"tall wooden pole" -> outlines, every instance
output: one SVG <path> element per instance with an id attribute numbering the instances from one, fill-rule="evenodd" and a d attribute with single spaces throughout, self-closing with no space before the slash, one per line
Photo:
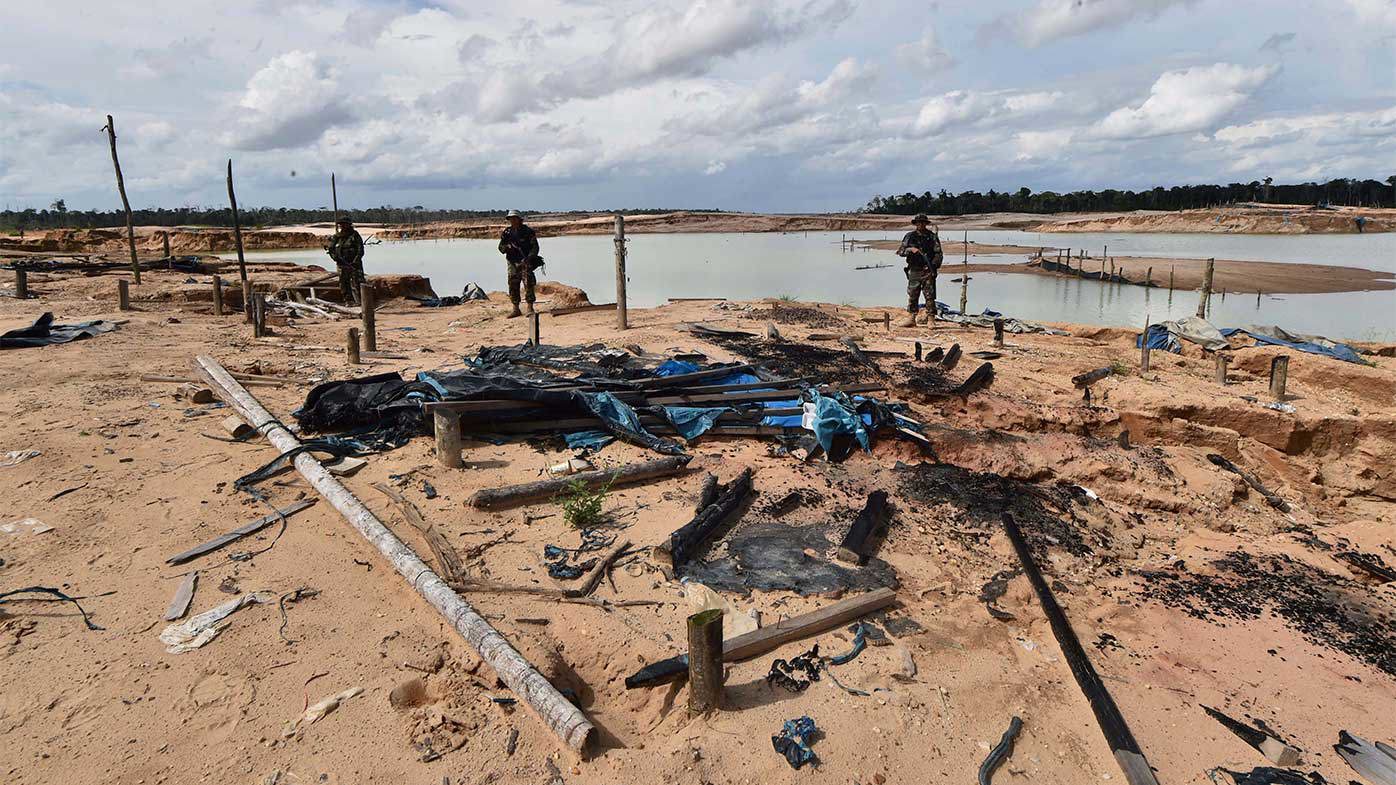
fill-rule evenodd
<path id="1" fill-rule="evenodd" d="M 136 251 L 132 215 L 129 203 L 124 187 L 124 183 L 116 147 L 116 137 L 113 117 L 108 113 L 106 129 L 109 137 L 110 149 L 115 171 L 117 185 L 125 216 L 128 244 L 134 279 L 135 284 L 139 285 L 141 281 L 139 264 Z"/>
<path id="2" fill-rule="evenodd" d="M 617 327 L 621 330 L 628 329 L 628 318 L 626 296 L 626 254 L 623 216 L 618 214 L 615 217 L 615 234 L 616 296 Z"/>
<path id="3" fill-rule="evenodd" d="M 332 202 L 335 222 L 337 227 L 339 217 L 339 213 L 337 203 L 337 191 L 336 186 L 335 175 L 332 171 L 331 178 Z"/>
<path id="4" fill-rule="evenodd" d="M 240 281 L 242 286 L 244 311 L 249 321 L 253 319 L 251 304 L 252 300 L 248 282 L 240 224 L 233 183 L 232 162 L 230 158 L 227 163 L 227 189 L 232 213 L 235 243 L 238 260 Z"/>
<path id="5" fill-rule="evenodd" d="M 366 282 L 360 285 L 360 302 L 363 333 L 363 350 L 371 352 L 377 351 L 376 334 L 376 317 L 373 285 Z"/>

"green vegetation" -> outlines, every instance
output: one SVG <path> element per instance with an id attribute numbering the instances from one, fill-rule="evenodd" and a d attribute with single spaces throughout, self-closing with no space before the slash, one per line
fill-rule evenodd
<path id="1" fill-rule="evenodd" d="M 603 522 L 605 517 L 603 510 L 605 500 L 612 483 L 610 482 L 595 491 L 588 490 L 586 482 L 581 480 L 573 480 L 568 486 L 567 490 L 559 494 L 558 501 L 562 509 L 565 521 L 577 528 L 592 528 Z"/>

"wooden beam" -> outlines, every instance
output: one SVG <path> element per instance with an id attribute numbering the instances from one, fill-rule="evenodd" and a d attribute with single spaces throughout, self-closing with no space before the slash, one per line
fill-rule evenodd
<path id="1" fill-rule="evenodd" d="M 1204 711 L 1243 741 L 1278 766 L 1288 767 L 1297 764 L 1300 759 L 1300 751 L 1264 731 L 1234 719 L 1213 708 L 1203 705 Z"/>
<path id="2" fill-rule="evenodd" d="M 692 520 L 672 533 L 668 540 L 655 548 L 655 558 L 671 567 L 681 566 L 704 549 L 714 533 L 725 526 L 745 502 L 752 491 L 752 470 L 748 467 L 726 486 L 720 488 L 716 499 L 697 512 Z"/>
<path id="3" fill-rule="evenodd" d="M 887 492 L 880 490 L 870 492 L 864 507 L 848 530 L 836 553 L 836 558 L 845 563 L 857 565 L 864 563 L 871 554 L 871 546 L 879 535 L 885 532 L 891 516 Z"/>
<path id="4" fill-rule="evenodd" d="M 1032 556 L 1027 543 L 1016 522 L 1010 514 L 1004 513 L 1002 517 L 1005 530 L 1046 615 L 1056 640 L 1078 684 L 1088 701 L 1105 738 L 1125 776 L 1128 785 L 1158 785 L 1157 780 L 1126 722 L 1081 645 L 1064 612 L 1058 603 Z"/>
<path id="5" fill-rule="evenodd" d="M 1286 400 L 1287 374 L 1289 362 L 1289 356 L 1281 355 L 1272 358 L 1270 367 L 1269 390 L 1272 397 L 1277 401 L 1282 402 Z"/>
<path id="6" fill-rule="evenodd" d="M 251 308 L 252 303 L 241 234 L 239 213 L 236 202 L 233 182 L 232 161 L 228 159 L 227 166 L 226 183 L 233 220 L 234 236 L 238 262 L 239 277 L 242 288 L 244 312 L 252 319 Z"/>
<path id="7" fill-rule="evenodd" d="M 723 681 L 723 611 L 720 607 L 702 611 L 687 617 L 688 667 L 689 690 L 688 709 L 690 716 L 704 715 L 718 708 L 721 701 Z"/>
<path id="8" fill-rule="evenodd" d="M 1264 485 L 1255 477 L 1219 454 L 1208 454 L 1207 457 L 1210 462 L 1223 469 L 1238 475 L 1249 486 L 1262 495 L 1270 506 L 1282 512 L 1287 513 L 1291 511 L 1290 505 L 1280 497 Z"/>
<path id="9" fill-rule="evenodd" d="M 374 306 L 374 291 L 372 285 L 366 282 L 360 285 L 360 295 L 363 338 L 363 350 L 367 352 L 377 352 L 376 331 L 376 310 Z"/>
<path id="10" fill-rule="evenodd" d="M 563 696 L 499 633 L 335 478 L 309 452 L 300 452 L 294 459 L 295 467 L 382 555 L 421 597 L 433 606 L 520 699 L 567 748 L 584 755 L 596 730 L 581 711 Z M 283 453 L 297 449 L 302 443 L 210 357 L 200 356 L 197 361 L 201 373 L 215 390 L 252 425 L 265 432 L 270 443 Z"/>
<path id="11" fill-rule="evenodd" d="M 473 494 L 469 502 L 473 507 L 490 510 L 503 509 L 553 497 L 578 481 L 589 488 L 630 484 L 674 475 L 684 471 L 692 457 L 684 455 L 670 457 L 624 466 L 616 470 L 601 470 L 499 488 L 482 489 Z"/>
<path id="12" fill-rule="evenodd" d="M 316 499 L 305 499 L 296 502 L 206 542 L 168 558 L 165 562 L 170 565 L 179 565 L 220 549 L 246 536 L 253 534 L 298 512 L 315 504 Z"/>
<path id="13" fill-rule="evenodd" d="M 627 250 L 624 229 L 624 217 L 618 213 L 614 219 L 615 234 L 614 238 L 615 256 L 617 329 L 622 330 L 628 329 L 626 263 Z"/>
<path id="14" fill-rule="evenodd" d="M 597 304 L 556 309 L 550 309 L 544 312 L 550 316 L 559 316 L 578 313 L 582 313 L 617 309 L 617 303 L 610 303 L 608 304 Z"/>
<path id="15" fill-rule="evenodd" d="M 836 602 L 829 606 L 783 620 L 769 626 L 732 638 L 724 643 L 723 662 L 736 662 L 769 652 L 787 643 L 826 631 L 890 605 L 896 600 L 896 591 L 886 588 L 882 588 Z M 679 655 L 644 667 L 626 679 L 625 686 L 630 689 L 655 686 L 683 679 L 687 675 L 687 655 Z"/>

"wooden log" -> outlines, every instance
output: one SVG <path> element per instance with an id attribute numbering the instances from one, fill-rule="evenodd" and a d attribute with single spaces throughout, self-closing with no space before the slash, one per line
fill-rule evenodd
<path id="1" fill-rule="evenodd" d="M 241 441 L 247 440 L 255 434 L 255 430 L 236 415 L 230 415 L 221 421 L 220 425 L 232 438 Z"/>
<path id="2" fill-rule="evenodd" d="M 373 483 L 373 487 L 378 490 L 398 505 L 404 517 L 423 537 L 435 557 L 442 576 L 448 583 L 453 583 L 466 581 L 470 578 L 459 555 L 444 535 L 433 524 L 428 523 L 417 506 L 398 491 L 382 483 Z"/>
<path id="3" fill-rule="evenodd" d="M 918 362 L 922 361 L 923 353 L 923 347 L 921 342 L 916 341 L 914 345 L 914 359 Z"/>
<path id="4" fill-rule="evenodd" d="M 863 564 L 871 555 L 871 547 L 879 536 L 885 533 L 891 514 L 887 493 L 880 489 L 869 494 L 864 507 L 855 520 L 844 537 L 836 553 L 836 558 L 845 563 L 857 565 Z"/>
<path id="5" fill-rule="evenodd" d="M 1293 766 L 1299 762 L 1300 754 L 1298 750 L 1260 729 L 1234 719 L 1213 708 L 1203 705 L 1204 711 L 1243 741 L 1276 765 L 1286 767 Z"/>
<path id="6" fill-rule="evenodd" d="M 183 617 L 190 607 L 197 584 L 199 574 L 199 570 L 194 570 L 185 575 L 162 618 L 166 621 L 175 621 Z"/>
<path id="7" fill-rule="evenodd" d="M 1004 513 L 1002 518 L 1007 535 L 1048 619 L 1055 638 L 1080 688 L 1086 697 L 1101 729 L 1129 785 L 1159 785 L 1126 722 L 1081 645 L 1064 612 L 1058 603 L 1033 558 L 1023 534 L 1010 514 Z"/>
<path id="8" fill-rule="evenodd" d="M 272 377 L 247 374 L 230 374 L 237 380 L 241 382 L 246 386 L 283 386 L 288 380 Z M 139 377 L 141 381 L 168 383 L 188 383 L 202 381 L 194 377 L 150 374 L 144 374 Z"/>
<path id="9" fill-rule="evenodd" d="M 345 315 L 356 317 L 361 317 L 361 309 L 357 308 L 353 308 L 319 298 L 313 295 L 306 298 L 306 302 L 322 309 Z"/>
<path id="10" fill-rule="evenodd" d="M 27 270 L 17 267 L 15 270 L 15 295 L 16 299 L 28 299 L 29 295 L 27 279 Z"/>
<path id="11" fill-rule="evenodd" d="M 725 642 L 722 658 L 727 663 L 740 661 L 769 652 L 787 643 L 826 631 L 890 605 L 897 599 L 893 589 L 882 588 L 836 602 L 829 606 L 783 620 L 772 625 L 737 636 Z M 625 686 L 629 689 L 654 686 L 680 680 L 686 677 L 688 669 L 687 655 L 680 655 L 648 665 L 626 679 Z"/>
<path id="12" fill-rule="evenodd" d="M 1270 365 L 1269 386 L 1270 395 L 1277 401 L 1284 402 L 1286 398 L 1287 375 L 1289 360 L 1288 356 L 1281 355 L 1273 358 Z"/>
<path id="13" fill-rule="evenodd" d="M 576 706 L 567 700 L 497 631 L 392 532 L 309 453 L 300 452 L 293 463 L 306 480 L 333 505 L 360 534 L 369 541 L 420 596 L 433 606 L 509 687 L 569 749 L 584 755 L 594 734 L 594 727 Z M 284 454 L 301 446 L 299 440 L 251 396 L 212 357 L 200 356 L 197 361 L 200 371 L 221 396 L 255 427 L 264 431 L 272 444 Z"/>
<path id="14" fill-rule="evenodd" d="M 697 512 L 692 520 L 672 533 L 666 542 L 656 546 L 654 555 L 656 560 L 671 567 L 681 566 L 704 549 L 713 535 L 731 521 L 732 516 L 741 508 L 752 491 L 752 470 L 748 467 L 726 486 L 721 486 L 715 500 Z"/>
<path id="15" fill-rule="evenodd" d="M 106 118 L 107 122 L 105 129 L 108 133 L 110 148 L 118 190 L 122 203 L 126 226 L 127 239 L 132 270 L 135 284 L 139 285 L 141 281 L 140 265 L 137 256 L 133 222 L 131 209 L 124 186 L 124 181 L 119 161 L 116 144 L 116 134 L 112 115 L 108 114 Z"/>
<path id="16" fill-rule="evenodd" d="M 167 261 L 172 261 L 173 257 L 171 252 L 170 235 L 169 231 L 163 231 L 161 233 L 164 256 Z"/>
<path id="17" fill-rule="evenodd" d="M 616 274 L 616 305 L 617 329 L 624 330 L 628 328 L 628 316 L 626 294 L 626 243 L 624 229 L 624 220 L 622 215 L 617 214 L 614 220 L 615 234 L 614 238 Z"/>
<path id="18" fill-rule="evenodd" d="M 436 453 L 439 463 L 448 468 L 462 468 L 464 464 L 461 453 L 461 435 L 460 414 L 449 409 L 439 408 L 431 411 L 436 442 Z"/>
<path id="19" fill-rule="evenodd" d="M 994 335 L 992 344 L 996 347 L 1004 347 L 1004 324 L 1002 318 L 995 318 L 993 322 Z"/>
<path id="20" fill-rule="evenodd" d="M 723 681 L 723 609 L 714 608 L 691 615 L 687 618 L 688 668 L 689 691 L 688 708 L 690 716 L 704 715 L 718 708 L 721 700 Z"/>
<path id="21" fill-rule="evenodd" d="M 596 589 L 600 582 L 617 558 L 627 551 L 631 544 L 631 540 L 618 538 L 613 546 L 597 563 L 584 578 L 581 584 L 575 588 L 562 590 L 565 597 L 584 597 L 589 595 Z"/>
<path id="22" fill-rule="evenodd" d="M 354 365 L 361 364 L 362 360 L 360 355 L 359 334 L 358 328 L 352 327 L 347 329 L 346 340 L 346 355 L 348 363 Z"/>
<path id="23" fill-rule="evenodd" d="M 1147 317 L 1142 334 L 1141 332 L 1140 341 L 1141 353 L 1140 362 L 1141 374 L 1150 371 L 1151 357 L 1151 350 L 1148 344 L 1149 323 Z"/>
<path id="24" fill-rule="evenodd" d="M 613 471 L 601 470 L 499 488 L 480 489 L 470 499 L 470 503 L 474 508 L 492 510 L 503 509 L 553 497 L 579 481 L 589 488 L 630 484 L 674 475 L 684 471 L 692 457 L 687 455 L 664 458 L 625 466 Z"/>
<path id="25" fill-rule="evenodd" d="M 213 300 L 213 316 L 224 316 L 224 307 L 222 281 L 220 276 L 216 275 L 212 276 Z"/>
<path id="26" fill-rule="evenodd" d="M 1112 375 L 1113 371 L 1110 366 L 1100 368 L 1074 376 L 1071 381 L 1076 388 L 1085 388 L 1095 383 Z"/>
<path id="27" fill-rule="evenodd" d="M 618 310 L 617 303 L 608 303 L 606 304 L 595 304 L 589 305 L 555 309 L 550 309 L 544 312 L 550 316 L 561 316 L 571 314 L 610 310 Z"/>
<path id="28" fill-rule="evenodd" d="M 251 287 L 248 279 L 242 238 L 240 226 L 240 218 L 235 195 L 233 182 L 232 161 L 227 159 L 226 182 L 233 222 L 235 247 L 238 261 L 239 279 L 242 287 L 244 311 L 250 321 L 253 317 L 251 310 Z"/>
<path id="29" fill-rule="evenodd" d="M 266 323 L 266 305 L 265 296 L 259 292 L 252 295 L 253 327 L 254 337 L 259 338 L 263 337 L 267 334 Z"/>
<path id="30" fill-rule="evenodd" d="M 1227 369 L 1230 359 L 1228 355 L 1217 353 L 1215 357 L 1214 381 L 1218 384 L 1224 386 L 1227 384 Z"/>
<path id="31" fill-rule="evenodd" d="M 1219 454 L 1208 454 L 1207 459 L 1216 466 L 1240 476 L 1245 483 L 1259 493 L 1267 502 L 1271 506 L 1279 511 L 1287 513 L 1292 510 L 1289 504 L 1263 484 L 1255 477 Z"/>
<path id="32" fill-rule="evenodd" d="M 1205 318 L 1209 309 L 1213 283 L 1215 258 L 1209 258 L 1206 265 L 1201 285 L 1199 302 L 1196 314 L 1198 318 Z"/>
<path id="33" fill-rule="evenodd" d="M 305 499 L 296 502 L 215 538 L 168 558 L 165 562 L 170 565 L 178 565 L 220 549 L 242 538 L 255 533 L 315 504 L 316 499 Z"/>
<path id="34" fill-rule="evenodd" d="M 719 495 L 720 486 L 715 475 L 708 473 L 704 476 L 703 483 L 700 489 L 699 498 L 695 508 L 695 514 L 701 513 L 703 509 L 714 503 Z"/>
<path id="35" fill-rule="evenodd" d="M 374 291 L 372 285 L 366 282 L 360 285 L 360 296 L 363 338 L 363 349 L 367 351 L 377 351 L 376 334 L 376 317 L 374 303 Z"/>
<path id="36" fill-rule="evenodd" d="M 123 311 L 130 311 L 129 290 L 129 283 L 124 279 L 117 280 L 117 288 L 118 310 Z"/>

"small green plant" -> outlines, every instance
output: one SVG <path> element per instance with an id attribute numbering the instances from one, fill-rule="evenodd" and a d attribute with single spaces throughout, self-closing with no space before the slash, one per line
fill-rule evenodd
<path id="1" fill-rule="evenodd" d="M 614 479 L 610 482 L 594 491 L 589 490 L 585 481 L 578 479 L 570 482 L 566 490 L 559 494 L 558 501 L 562 509 L 565 521 L 576 528 L 592 528 L 602 523 L 605 517 L 603 510 L 605 500 Z"/>
<path id="2" fill-rule="evenodd" d="M 777 299 L 783 302 L 794 302 L 796 298 L 792 295 L 788 294 L 783 294 L 779 295 Z"/>
<path id="3" fill-rule="evenodd" d="M 1113 375 L 1126 376 L 1132 374 L 1132 369 L 1123 361 L 1116 359 L 1111 361 L 1110 367 Z"/>

